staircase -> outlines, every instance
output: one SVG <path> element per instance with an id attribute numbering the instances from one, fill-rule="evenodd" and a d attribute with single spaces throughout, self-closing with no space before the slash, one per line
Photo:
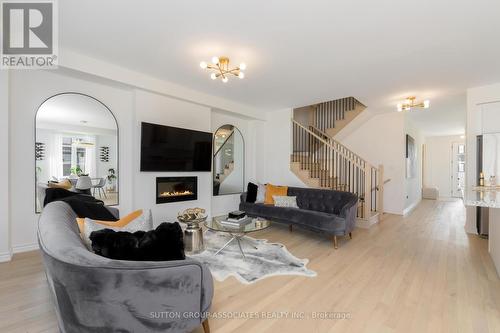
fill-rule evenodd
<path id="1" fill-rule="evenodd" d="M 306 117 L 299 117 L 302 123 L 292 118 L 293 143 L 290 168 L 292 172 L 308 186 L 315 188 L 331 189 L 355 193 L 359 196 L 358 218 L 369 225 L 377 222 L 383 209 L 383 165 L 375 167 L 333 138 L 332 137 L 367 107 L 352 97 L 344 98 L 344 99 L 322 103 L 301 109 L 313 114 Z"/>
<path id="2" fill-rule="evenodd" d="M 333 137 L 359 114 L 366 109 L 366 106 L 353 97 L 349 97 L 341 99 L 320 103 L 312 106 L 313 112 L 313 121 L 312 125 L 316 128 L 326 133 L 329 137 Z"/>
<path id="3" fill-rule="evenodd" d="M 234 129 L 224 140 L 214 154 L 213 161 L 214 159 L 214 170 L 215 178 L 218 182 L 222 184 L 227 177 L 233 172 L 234 168 L 234 158 L 233 154 L 234 150 Z"/>
<path id="4" fill-rule="evenodd" d="M 218 173 L 217 173 L 215 178 L 221 183 L 225 180 L 225 178 L 231 174 L 234 169 L 234 161 L 232 161 L 228 163 L 230 164 L 226 164 L 223 169 L 222 172 Z"/>

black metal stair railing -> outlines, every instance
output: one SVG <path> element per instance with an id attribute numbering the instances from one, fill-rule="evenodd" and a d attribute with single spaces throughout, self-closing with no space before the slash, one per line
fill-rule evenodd
<path id="1" fill-rule="evenodd" d="M 308 170 L 310 179 L 318 183 L 320 188 L 328 188 L 336 190 L 351 192 L 357 194 L 360 199 L 360 209 L 358 209 L 358 217 L 364 218 L 369 217 L 371 213 L 379 210 L 380 202 L 379 203 L 378 193 L 381 189 L 379 169 L 369 164 L 362 158 L 343 145 L 329 137 L 325 132 L 313 126 L 307 128 L 296 121 L 292 119 L 292 149 L 291 162 L 299 163 L 301 170 Z"/>

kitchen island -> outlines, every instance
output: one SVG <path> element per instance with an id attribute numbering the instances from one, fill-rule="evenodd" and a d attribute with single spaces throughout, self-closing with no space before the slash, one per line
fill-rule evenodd
<path id="1" fill-rule="evenodd" d="M 486 207 L 490 208 L 489 211 L 489 227 L 488 246 L 488 250 L 496 268 L 498 274 L 500 277 L 500 186 L 483 186 L 481 187 L 471 187 L 465 192 L 464 201 L 465 206 Z"/>

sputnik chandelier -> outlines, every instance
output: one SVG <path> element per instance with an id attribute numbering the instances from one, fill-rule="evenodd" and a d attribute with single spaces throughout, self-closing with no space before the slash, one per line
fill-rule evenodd
<path id="1" fill-rule="evenodd" d="M 430 102 L 429 100 L 425 100 L 421 102 L 416 102 L 416 97 L 412 96 L 406 98 L 404 103 L 401 103 L 397 104 L 397 111 L 399 112 L 412 110 L 414 108 L 422 108 L 426 109 L 430 107 Z"/>
<path id="2" fill-rule="evenodd" d="M 212 63 L 208 63 L 203 61 L 199 64 L 201 68 L 213 71 L 209 77 L 213 80 L 220 78 L 224 83 L 228 83 L 228 76 L 236 76 L 242 80 L 245 76 L 243 70 L 247 69 L 246 68 L 246 64 L 242 63 L 237 67 L 233 68 L 229 68 L 229 58 L 223 56 L 219 57 L 212 57 Z"/>

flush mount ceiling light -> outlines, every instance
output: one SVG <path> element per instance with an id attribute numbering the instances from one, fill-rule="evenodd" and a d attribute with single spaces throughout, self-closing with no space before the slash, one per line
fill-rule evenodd
<path id="1" fill-rule="evenodd" d="M 217 80 L 215 79 L 220 78 L 224 83 L 228 83 L 228 76 L 236 76 L 242 80 L 245 76 L 243 70 L 247 69 L 245 63 L 241 63 L 238 67 L 232 68 L 229 67 L 229 57 L 212 57 L 212 63 L 208 63 L 203 61 L 199 64 L 201 68 L 213 71 L 210 76 L 212 80 Z"/>
<path id="2" fill-rule="evenodd" d="M 95 144 L 91 142 L 87 142 L 82 139 L 76 139 L 72 141 L 72 145 L 78 147 L 94 147 Z"/>
<path id="3" fill-rule="evenodd" d="M 430 102 L 429 100 L 425 100 L 421 102 L 416 102 L 416 97 L 412 96 L 411 97 L 407 97 L 404 103 L 401 103 L 397 104 L 397 111 L 399 112 L 412 110 L 414 108 L 422 108 L 426 109 L 430 107 Z"/>

